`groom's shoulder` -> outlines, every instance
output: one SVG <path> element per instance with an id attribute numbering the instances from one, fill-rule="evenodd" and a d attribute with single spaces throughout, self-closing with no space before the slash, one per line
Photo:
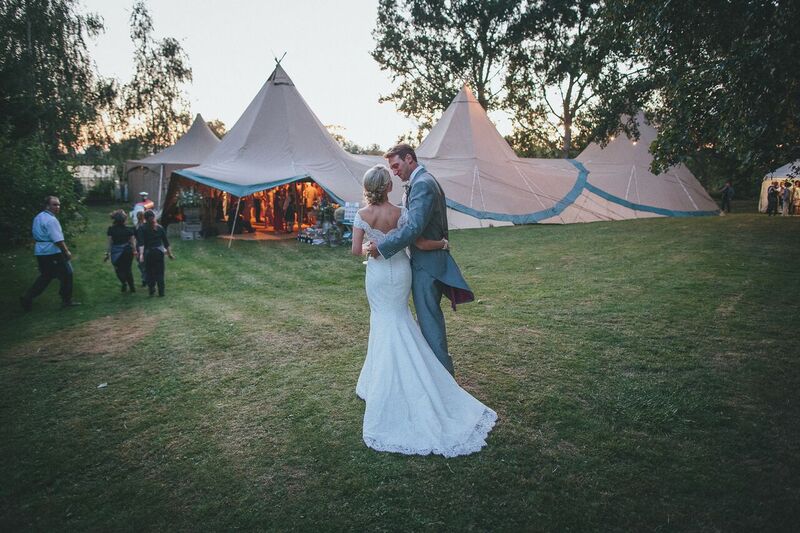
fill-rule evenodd
<path id="1" fill-rule="evenodd" d="M 419 174 L 419 178 L 423 178 L 424 177 L 430 179 L 435 179 L 434 177 L 430 171 L 427 167 L 423 166 L 421 171 Z"/>
<path id="2" fill-rule="evenodd" d="M 421 183 L 425 183 L 429 185 L 434 185 L 432 184 L 437 183 L 435 178 L 427 169 L 423 169 L 423 171 L 419 173 L 415 181 Z"/>

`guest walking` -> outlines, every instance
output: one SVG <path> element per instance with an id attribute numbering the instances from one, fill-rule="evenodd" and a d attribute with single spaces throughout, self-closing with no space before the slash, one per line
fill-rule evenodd
<path id="1" fill-rule="evenodd" d="M 137 220 L 134 229 L 134 234 L 136 241 L 136 245 L 133 253 L 138 257 L 138 250 L 142 244 L 141 230 L 145 227 L 145 222 L 144 211 L 137 211 L 136 216 Z M 147 286 L 147 282 L 145 264 L 141 261 L 137 261 L 137 266 L 140 272 L 141 282 L 141 286 L 143 287 Z"/>
<path id="2" fill-rule="evenodd" d="M 156 222 L 155 212 L 148 210 L 145 214 L 145 224 L 141 231 L 141 238 L 139 242 L 139 261 L 145 265 L 148 288 L 151 298 L 155 293 L 156 285 L 158 289 L 158 296 L 163 297 L 165 293 L 165 269 L 164 254 L 168 255 L 170 259 L 174 259 L 167 237 L 165 229 Z"/>
<path id="3" fill-rule="evenodd" d="M 123 210 L 118 210 L 111 213 L 112 225 L 107 229 L 108 243 L 108 248 L 103 261 L 107 261 L 110 259 L 118 279 L 121 283 L 121 291 L 126 293 L 129 288 L 131 293 L 135 292 L 135 288 L 133 276 L 131 268 L 134 255 L 135 243 L 134 229 L 125 225 L 127 220 L 127 216 Z"/>
<path id="4" fill-rule="evenodd" d="M 37 260 L 39 275 L 30 288 L 20 298 L 20 304 L 25 311 L 31 311 L 33 299 L 42 293 L 53 279 L 58 279 L 60 284 L 59 294 L 61 298 L 63 308 L 76 306 L 81 304 L 72 300 L 73 284 L 73 270 L 71 262 L 72 255 L 65 243 L 62 228 L 56 216 L 60 211 L 61 204 L 59 198 L 54 196 L 46 196 L 44 203 L 44 209 L 34 219 L 32 225 L 32 236 L 35 241 L 34 254 Z"/>

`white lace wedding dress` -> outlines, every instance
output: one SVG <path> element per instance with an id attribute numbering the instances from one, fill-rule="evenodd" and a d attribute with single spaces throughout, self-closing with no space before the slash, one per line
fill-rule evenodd
<path id="1" fill-rule="evenodd" d="M 371 312 L 367 355 L 355 391 L 366 403 L 363 425 L 363 441 L 374 450 L 424 455 L 431 453 L 451 457 L 477 452 L 486 444 L 485 439 L 497 420 L 497 414 L 463 390 L 437 359 L 425 339 L 408 306 L 412 275 L 408 256 L 401 252 L 386 260 L 382 258 L 369 258 L 366 271 L 366 290 Z M 396 228 L 387 234 L 372 228 L 357 215 L 353 226 L 363 229 L 367 239 L 379 245 Z M 408 217 L 404 208 L 397 226 L 402 227 Z"/>

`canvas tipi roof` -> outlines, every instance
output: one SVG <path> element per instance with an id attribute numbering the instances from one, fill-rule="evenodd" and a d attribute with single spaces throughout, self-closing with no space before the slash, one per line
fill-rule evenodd
<path id="1" fill-rule="evenodd" d="M 565 210 L 570 210 L 572 222 L 604 220 L 588 209 L 570 207 L 571 199 L 580 177 L 580 170 L 568 160 L 550 159 L 520 159 L 493 125 L 486 113 L 467 86 L 463 86 L 437 123 L 419 147 L 417 153 L 420 160 L 440 182 L 447 196 L 449 208 L 475 219 L 509 223 L 566 222 L 563 218 Z"/>
<path id="2" fill-rule="evenodd" d="M 155 154 L 140 160 L 133 160 L 128 162 L 128 167 L 137 166 L 174 165 L 199 165 L 216 146 L 220 141 L 208 126 L 200 114 L 197 114 L 191 127 L 175 144 Z"/>
<path id="3" fill-rule="evenodd" d="M 359 201 L 362 197 L 361 179 L 369 164 L 359 161 L 341 148 L 310 109 L 283 68 L 278 65 L 236 123 L 200 166 L 178 171 L 179 175 L 242 197 L 275 186 L 310 177 L 338 201 Z"/>
<path id="4" fill-rule="evenodd" d="M 468 87 L 464 86 L 417 150 L 418 157 L 440 182 L 447 195 L 449 208 L 480 220 L 506 221 L 516 223 L 567 223 L 625 219 L 655 216 L 692 216 L 716 214 L 718 208 L 702 186 L 684 165 L 678 165 L 657 176 L 649 172 L 652 156 L 648 150 L 657 133 L 639 114 L 640 138 L 637 143 L 623 137 L 612 140 L 604 149 L 593 143 L 575 160 L 519 158 L 496 129 Z"/>
<path id="5" fill-rule="evenodd" d="M 156 205 L 156 209 L 161 210 L 168 189 L 172 172 L 189 167 L 199 165 L 220 142 L 216 135 L 210 129 L 201 115 L 197 114 L 193 123 L 187 132 L 173 145 L 155 154 L 140 160 L 131 160 L 126 162 L 126 175 L 130 192 L 134 194 L 140 191 L 149 192 Z"/>
<path id="6" fill-rule="evenodd" d="M 606 204 L 609 209 L 619 211 L 620 207 L 626 210 L 620 218 L 636 218 L 658 216 L 706 216 L 718 213 L 718 207 L 688 168 L 684 164 L 675 165 L 658 175 L 653 174 L 650 169 L 653 158 L 649 151 L 650 144 L 656 139 L 657 131 L 646 120 L 641 111 L 636 118 L 639 125 L 640 138 L 636 142 L 622 135 L 611 140 L 605 148 L 593 142 L 575 159 L 588 173 L 584 196 L 599 205 Z"/>

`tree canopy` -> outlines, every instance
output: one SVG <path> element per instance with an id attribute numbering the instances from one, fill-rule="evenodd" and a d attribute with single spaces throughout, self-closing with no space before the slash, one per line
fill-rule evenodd
<path id="1" fill-rule="evenodd" d="M 471 87 L 477 99 L 485 109 L 490 110 L 499 105 L 503 74 L 513 45 L 509 41 L 508 28 L 521 16 L 521 4 L 515 0 L 488 0 L 477 2 L 470 0 L 379 0 L 377 25 L 373 33 L 377 44 L 371 55 L 398 85 L 392 94 L 382 97 L 382 101 L 391 101 L 397 104 L 400 111 L 419 120 L 424 128 L 429 128 L 436 114 L 444 110 L 464 83 Z"/>
<path id="2" fill-rule="evenodd" d="M 87 38 L 96 36 L 103 28 L 101 19 L 94 15 L 80 13 L 77 0 L 4 0 L 0 5 L 0 123 L 7 127 L 7 135 L 15 139 L 35 137 L 45 144 L 52 155 L 75 152 L 83 126 L 93 121 L 107 84 L 96 75 L 86 45 Z"/>
<path id="3" fill-rule="evenodd" d="M 659 136 L 652 147 L 657 167 L 661 168 L 709 152 L 760 174 L 800 157 L 800 26 L 800 3 L 789 0 L 756 1 L 748 0 L 677 2 L 635 2 L 631 0 L 608 0 L 609 13 L 621 36 L 627 37 L 632 57 L 646 67 L 637 78 L 628 80 L 624 89 L 644 102 L 659 130 Z"/>
<path id="4" fill-rule="evenodd" d="M 140 139 L 143 145 L 152 151 L 174 144 L 190 125 L 191 119 L 188 102 L 182 84 L 192 81 L 192 73 L 186 54 L 178 41 L 171 36 L 157 41 L 153 36 L 153 23 L 144 1 L 140 0 L 134 4 L 130 19 L 131 38 L 135 46 L 134 60 L 135 70 L 133 78 L 122 90 L 124 125 L 127 135 Z"/>

